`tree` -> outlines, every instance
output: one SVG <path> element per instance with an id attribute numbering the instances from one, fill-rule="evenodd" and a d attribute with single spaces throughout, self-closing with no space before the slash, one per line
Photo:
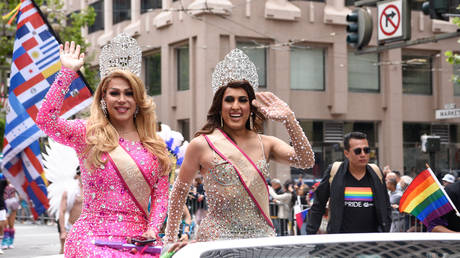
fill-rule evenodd
<path id="1" fill-rule="evenodd" d="M 13 45 L 13 41 L 12 37 L 14 33 L 15 28 L 13 26 L 7 25 L 7 20 L 0 19 L 0 27 L 1 25 L 0 32 L 0 67 L 10 67 L 10 61 L 8 60 L 12 55 Z M 2 14 L 7 13 L 15 8 L 18 3 L 15 1 L 7 1 L 5 2 L 0 2 L 0 10 Z"/>
<path id="2" fill-rule="evenodd" d="M 447 58 L 447 62 L 448 62 L 454 65 L 454 69 L 455 69 L 456 65 L 459 65 L 460 63 L 460 55 L 451 51 L 447 51 L 446 50 L 445 55 Z M 454 71 L 453 80 L 455 83 L 460 85 L 460 73 L 455 73 L 455 71 Z M 460 27 L 460 18 L 458 17 L 456 17 L 452 19 L 452 22 L 459 27 Z M 460 10 L 460 6 L 456 8 L 458 9 L 456 10 Z M 460 87 L 460 86 L 456 85 L 454 86 L 459 87 Z"/>
<path id="3" fill-rule="evenodd" d="M 81 28 L 92 25 L 95 20 L 96 14 L 93 7 L 90 6 L 86 9 L 68 14 L 65 13 L 63 9 L 63 4 L 61 0 L 43 0 L 47 4 L 39 7 L 47 17 L 47 18 L 53 29 L 58 35 L 62 42 L 69 41 L 73 41 L 81 46 L 83 52 L 86 52 L 90 44 L 85 41 L 81 32 Z M 97 70 L 90 68 L 90 61 L 95 57 L 90 55 L 86 55 L 86 61 L 83 67 L 83 74 L 89 85 L 87 85 L 94 89 L 97 85 L 98 78 L 97 77 Z"/>
<path id="4" fill-rule="evenodd" d="M 81 31 L 82 27 L 93 25 L 96 14 L 92 7 L 67 15 L 63 9 L 63 4 L 61 0 L 35 0 L 35 2 L 40 8 L 42 12 L 46 17 L 48 21 L 63 42 L 72 40 L 81 45 L 82 51 L 86 51 L 90 45 L 84 41 Z M 8 25 L 6 20 L 0 20 L 0 69 L 9 69 L 11 66 L 11 58 L 13 50 L 14 38 L 16 27 L 15 23 Z M 90 69 L 89 62 L 85 62 L 83 73 L 90 87 L 95 87 L 97 80 L 97 71 Z M 2 14 L 7 13 L 15 8 L 19 4 L 20 0 L 8 0 L 0 2 L 0 8 Z"/>

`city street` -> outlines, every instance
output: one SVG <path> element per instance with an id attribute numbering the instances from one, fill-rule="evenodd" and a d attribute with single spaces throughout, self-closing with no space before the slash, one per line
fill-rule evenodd
<path id="1" fill-rule="evenodd" d="M 56 225 L 54 224 L 50 226 L 39 224 L 15 224 L 16 231 L 16 235 L 14 244 L 15 248 L 11 249 L 3 250 L 4 252 L 3 257 L 60 257 L 58 255 L 60 247 L 59 239 Z"/>
<path id="2" fill-rule="evenodd" d="M 65 258 L 60 252 L 66 237 L 66 257 L 158 256 L 160 252 L 174 258 L 263 257 L 460 257 L 460 0 L 340 0 L 266 1 L 146 0 L 138 1 L 0 0 L 0 143 L 0 220 L 16 220 L 15 231 L 9 228 L 1 232 L 6 248 L 14 238 L 13 249 L 0 249 L 0 257 Z"/>

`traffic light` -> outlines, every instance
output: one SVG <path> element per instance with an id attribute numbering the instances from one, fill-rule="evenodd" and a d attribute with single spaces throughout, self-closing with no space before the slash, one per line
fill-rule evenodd
<path id="1" fill-rule="evenodd" d="M 422 5 L 422 10 L 425 15 L 429 15 L 433 19 L 437 19 L 442 20 L 449 21 L 449 17 L 442 15 L 449 12 L 449 0 L 428 0 L 430 1 L 425 1 Z"/>
<path id="2" fill-rule="evenodd" d="M 367 45 L 371 39 L 373 27 L 372 17 L 370 12 L 368 9 L 360 8 L 356 8 L 351 13 L 346 16 L 346 20 L 348 23 L 346 30 L 347 32 L 347 37 L 346 39 L 348 44 L 357 49 L 359 49 Z"/>

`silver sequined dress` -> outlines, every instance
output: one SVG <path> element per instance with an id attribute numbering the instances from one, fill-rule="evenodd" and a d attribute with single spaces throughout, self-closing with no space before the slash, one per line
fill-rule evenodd
<path id="1" fill-rule="evenodd" d="M 263 237 L 271 237 L 276 236 L 273 228 L 269 226 L 259 210 L 242 185 L 234 168 L 214 152 L 214 158 L 211 169 L 204 175 L 204 185 L 207 197 L 208 211 L 207 215 L 201 223 L 197 233 L 197 241 L 205 241 Z M 269 176 L 268 171 L 268 163 L 262 159 L 256 163 L 257 167 L 261 171 L 265 178 Z"/>

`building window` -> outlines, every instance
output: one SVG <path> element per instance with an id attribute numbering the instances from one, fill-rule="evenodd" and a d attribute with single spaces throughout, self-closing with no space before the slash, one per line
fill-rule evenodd
<path id="1" fill-rule="evenodd" d="M 189 49 L 188 45 L 176 48 L 177 64 L 177 83 L 178 81 L 177 89 L 181 91 L 182 90 L 188 90 L 189 88 Z"/>
<path id="2" fill-rule="evenodd" d="M 161 9 L 162 7 L 162 0 L 141 0 L 141 13 L 145 13 L 154 9 Z"/>
<path id="3" fill-rule="evenodd" d="M 149 95 L 153 96 L 154 95 L 160 95 L 161 93 L 161 55 L 160 53 L 156 53 L 145 57 L 144 56 L 145 82 L 148 94 Z"/>
<path id="4" fill-rule="evenodd" d="M 129 0 L 114 0 L 113 3 L 113 24 L 115 24 L 123 21 L 128 20 L 131 18 L 131 1 Z"/>
<path id="5" fill-rule="evenodd" d="M 190 120 L 188 119 L 181 119 L 183 120 L 178 120 L 178 126 L 181 134 L 183 135 L 184 139 L 185 140 L 190 141 Z"/>
<path id="6" fill-rule="evenodd" d="M 453 86 L 454 96 L 460 96 L 460 64 L 454 64 L 453 67 Z"/>
<path id="7" fill-rule="evenodd" d="M 343 138 L 344 134 L 354 131 L 358 131 L 366 133 L 368 138 L 368 142 L 371 149 L 370 158 L 370 162 L 377 163 L 378 159 L 378 140 L 377 123 L 373 121 L 367 122 L 351 122 L 329 121 L 322 121 L 300 120 L 299 123 L 308 138 L 309 139 L 315 154 L 315 164 L 312 169 L 303 170 L 295 168 L 291 168 L 291 177 L 296 179 L 299 174 L 306 174 L 311 175 L 315 178 L 323 178 L 323 173 L 327 167 L 335 161 L 340 161 L 344 159 L 343 148 Z M 343 126 L 343 130 L 336 130 L 330 126 L 338 123 Z M 336 139 L 335 141 L 331 141 L 331 139 Z"/>
<path id="8" fill-rule="evenodd" d="M 236 47 L 242 50 L 248 55 L 250 60 L 254 63 L 257 69 L 258 77 L 259 87 L 264 88 L 268 87 L 267 86 L 266 82 L 267 66 L 267 48 L 258 46 L 262 45 L 255 42 L 238 42 Z"/>
<path id="9" fill-rule="evenodd" d="M 324 90 L 325 88 L 324 84 L 325 78 L 325 49 L 321 48 L 310 48 L 295 47 L 291 48 L 290 61 L 290 67 L 291 89 L 298 90 Z"/>
<path id="10" fill-rule="evenodd" d="M 93 24 L 88 27 L 88 33 L 92 33 L 99 30 L 103 30 L 104 28 L 104 1 L 102 0 L 103 1 L 98 1 L 91 4 L 89 5 L 94 9 L 95 13 L 95 19 Z"/>
<path id="11" fill-rule="evenodd" d="M 455 170 L 457 178 L 458 177 L 460 177 L 460 147 L 459 149 L 460 143 L 460 126 L 456 124 L 452 124 L 450 125 L 449 126 L 449 156 L 450 160 L 449 161 L 449 168 Z"/>
<path id="12" fill-rule="evenodd" d="M 425 164 L 429 161 L 429 154 L 421 151 L 421 142 L 420 137 L 424 134 L 430 135 L 431 131 L 430 124 L 426 123 L 403 123 L 403 148 L 404 170 L 405 168 L 404 174 L 414 177 L 420 172 L 426 168 Z"/>
<path id="13" fill-rule="evenodd" d="M 359 0 L 345 0 L 345 6 L 354 6 L 354 3 Z"/>
<path id="14" fill-rule="evenodd" d="M 460 169 L 460 152 L 458 140 L 460 133 L 458 125 L 421 123 L 403 123 L 403 148 L 405 173 L 413 177 L 422 171 L 426 169 L 426 164 L 428 163 L 436 174 L 440 174 L 448 171 L 452 169 Z M 440 137 L 440 149 L 432 154 L 428 152 L 422 152 L 421 147 L 421 136 L 425 134 L 428 135 L 435 135 Z"/>
<path id="15" fill-rule="evenodd" d="M 432 94 L 432 56 L 410 55 L 403 55 L 402 59 L 403 63 L 402 69 L 403 77 L 403 93 L 407 94 L 411 94 L 430 95 Z"/>
<path id="16" fill-rule="evenodd" d="M 380 88 L 379 86 L 380 82 L 379 75 L 378 54 L 355 55 L 354 53 L 350 52 L 348 54 L 348 87 L 351 92 L 379 92 Z"/>
<path id="17" fill-rule="evenodd" d="M 423 1 L 410 1 L 410 7 L 412 11 L 422 11 L 422 4 L 425 2 Z"/>

